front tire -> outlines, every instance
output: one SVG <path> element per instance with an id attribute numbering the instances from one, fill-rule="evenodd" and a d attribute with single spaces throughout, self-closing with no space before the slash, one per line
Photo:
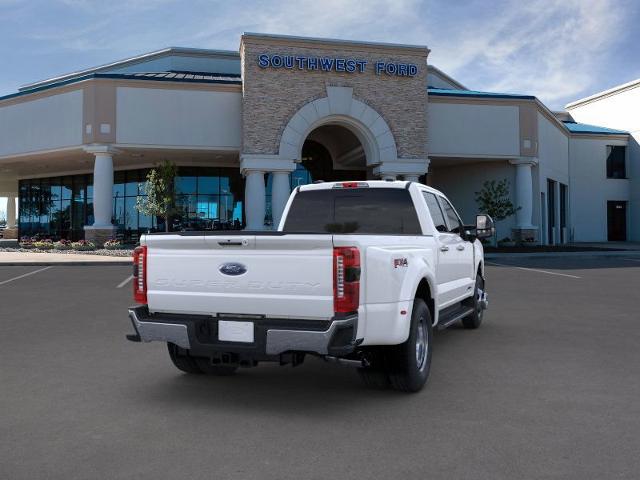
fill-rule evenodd
<path id="1" fill-rule="evenodd" d="M 431 313 L 423 299 L 415 299 L 413 305 L 409 338 L 402 344 L 390 347 L 388 351 L 388 376 L 392 387 L 397 390 L 407 392 L 417 392 L 421 390 L 428 379 L 430 368 L 432 348 L 432 320 Z"/>
<path id="2" fill-rule="evenodd" d="M 484 309 L 481 304 L 480 300 L 484 292 L 485 286 L 484 280 L 479 273 L 476 277 L 475 289 L 472 306 L 473 308 L 473 313 L 461 320 L 465 329 L 477 329 L 481 325 L 484 313 Z"/>

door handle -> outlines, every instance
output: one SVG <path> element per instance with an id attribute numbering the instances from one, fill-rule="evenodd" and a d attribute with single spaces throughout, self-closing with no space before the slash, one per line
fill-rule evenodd
<path id="1" fill-rule="evenodd" d="M 455 248 L 459 251 L 463 251 L 465 248 L 465 246 L 463 245 L 459 245 Z"/>
<path id="2" fill-rule="evenodd" d="M 445 252 L 449 251 L 449 247 L 447 246 L 441 246 L 440 249 L 441 252 Z"/>

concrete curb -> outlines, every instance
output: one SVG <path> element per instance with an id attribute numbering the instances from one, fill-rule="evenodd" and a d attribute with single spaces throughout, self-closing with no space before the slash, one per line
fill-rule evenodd
<path id="1" fill-rule="evenodd" d="M 595 251 L 573 252 L 546 252 L 534 253 L 530 252 L 526 253 L 485 253 L 485 259 L 489 260 L 494 259 L 506 259 L 510 258 L 519 259 L 532 259 L 547 258 L 570 257 L 632 257 L 640 259 L 640 250 L 626 250 L 622 251 Z"/>

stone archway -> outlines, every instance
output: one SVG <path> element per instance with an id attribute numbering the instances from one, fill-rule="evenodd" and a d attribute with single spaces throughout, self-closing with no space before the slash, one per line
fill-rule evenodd
<path id="1" fill-rule="evenodd" d="M 396 143 L 390 128 L 382 116 L 369 106 L 353 97 L 353 89 L 348 87 L 327 86 L 327 97 L 317 99 L 308 103 L 298 110 L 290 119 L 283 131 L 280 141 L 278 156 L 284 160 L 300 161 L 303 144 L 312 131 L 324 125 L 338 125 L 349 129 L 359 140 L 364 150 L 367 166 L 374 166 L 390 162 L 394 162 L 398 160 Z"/>
<path id="2" fill-rule="evenodd" d="M 273 228 L 277 228 L 290 193 L 290 173 L 301 160 L 303 146 L 310 133 L 324 125 L 334 125 L 346 128 L 356 136 L 363 148 L 367 167 L 372 167 L 373 174 L 384 179 L 394 179 L 400 176 L 409 180 L 417 181 L 419 175 L 426 174 L 428 159 L 399 159 L 396 141 L 388 124 L 380 114 L 363 102 L 353 97 L 353 89 L 349 87 L 326 86 L 327 96 L 309 102 L 292 115 L 281 134 L 277 154 L 241 154 L 241 170 L 246 177 L 245 200 L 245 211 L 248 229 L 263 229 L 266 209 L 265 173 L 273 173 L 271 200 Z"/>

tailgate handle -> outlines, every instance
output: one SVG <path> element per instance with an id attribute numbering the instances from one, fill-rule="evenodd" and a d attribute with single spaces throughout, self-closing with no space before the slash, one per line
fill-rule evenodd
<path id="1" fill-rule="evenodd" d="M 235 242 L 229 241 L 224 242 L 219 240 L 218 245 L 223 246 L 244 246 L 248 245 L 248 241 L 246 240 L 242 240 L 244 241 L 233 241 Z"/>

